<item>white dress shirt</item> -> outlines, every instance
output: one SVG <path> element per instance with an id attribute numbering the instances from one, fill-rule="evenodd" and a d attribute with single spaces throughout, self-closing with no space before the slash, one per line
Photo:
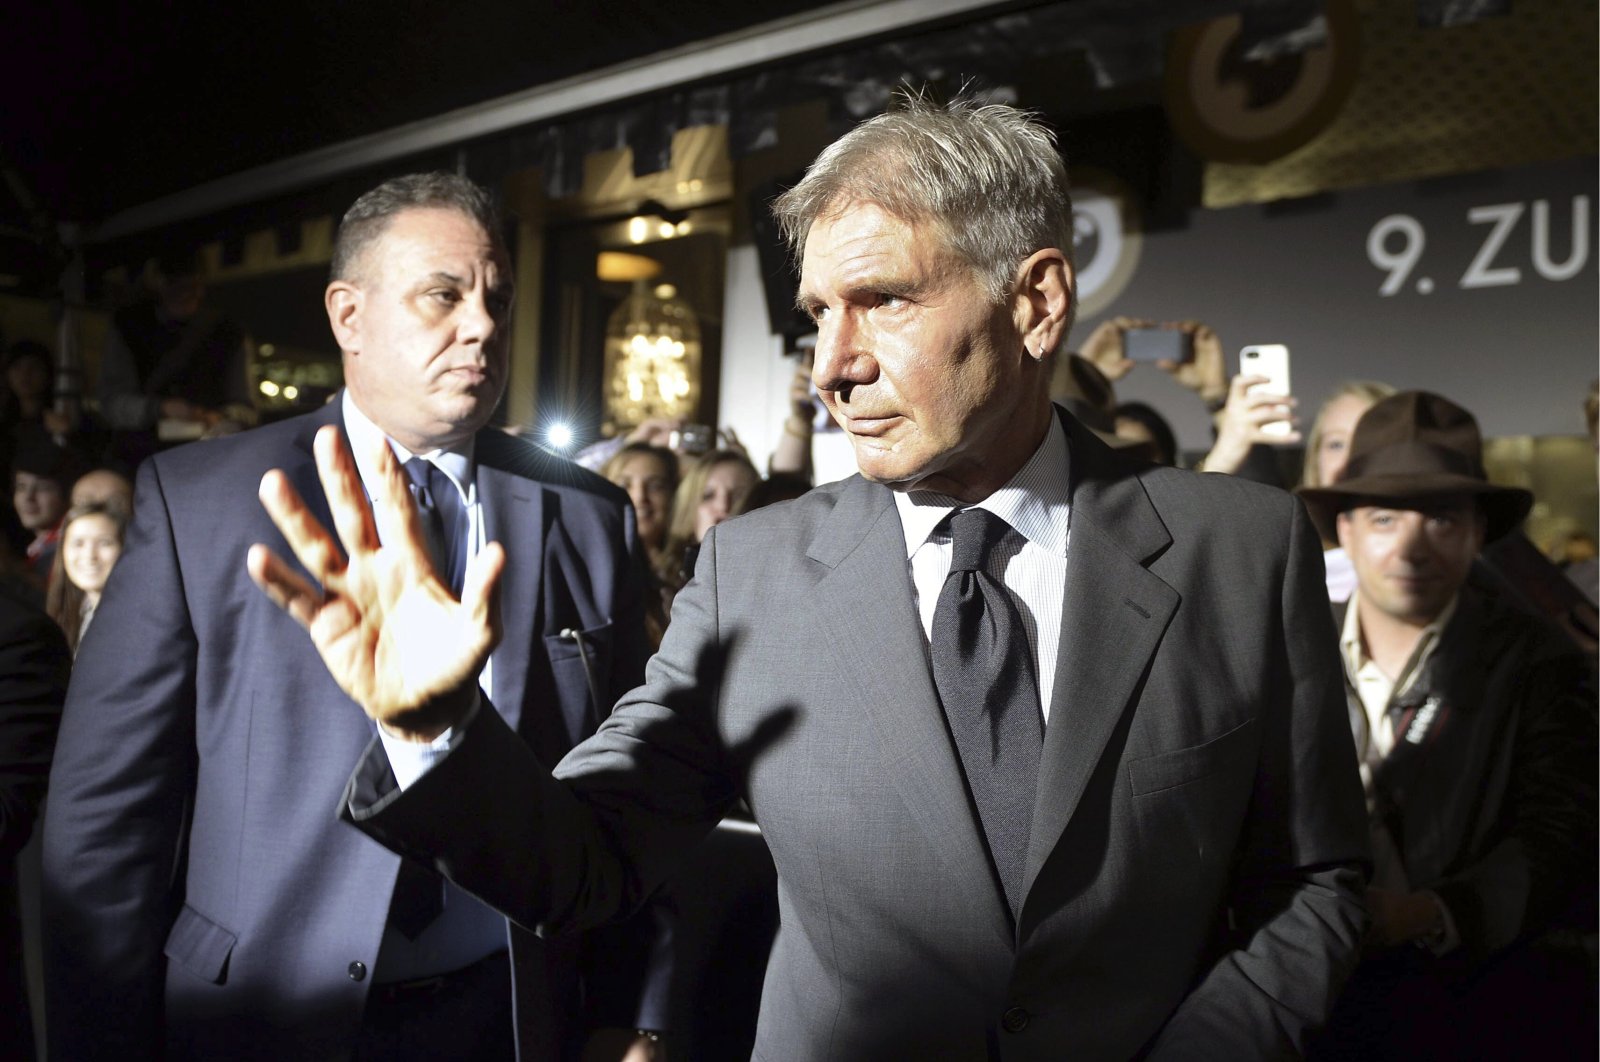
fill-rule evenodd
<path id="1" fill-rule="evenodd" d="M 413 940 L 386 926 L 374 975 L 375 982 L 386 983 L 436 975 L 460 969 L 508 946 L 505 918 L 466 892 L 445 881 L 443 912 Z M 417 455 L 441 469 L 460 493 L 468 518 L 467 541 L 469 562 L 485 544 L 485 526 L 476 488 L 472 439 L 459 448 L 414 455 L 391 438 L 386 441 L 402 463 Z M 449 730 L 429 744 L 406 743 L 380 727 L 376 729 L 401 788 L 409 786 L 449 751 L 453 735 Z M 343 397 L 342 413 L 358 471 L 364 485 L 375 481 L 376 472 L 368 458 L 382 432 L 356 405 L 347 389 Z M 479 675 L 479 688 L 486 694 L 492 694 L 492 658 Z"/>
<path id="2" fill-rule="evenodd" d="M 1067 440 L 1058 417 L 1051 415 L 1048 432 L 1030 459 L 1010 481 L 973 507 L 982 508 L 1001 518 L 1010 528 L 989 555 L 987 572 L 1005 585 L 1018 606 L 1036 668 L 1044 721 L 1049 720 L 1060 648 L 1069 537 L 1069 457 Z M 931 641 L 934 612 L 951 563 L 952 545 L 948 528 L 938 526 L 953 510 L 969 507 L 955 499 L 927 491 L 896 492 L 894 496 L 905 537 L 914 597 L 925 637 Z"/>

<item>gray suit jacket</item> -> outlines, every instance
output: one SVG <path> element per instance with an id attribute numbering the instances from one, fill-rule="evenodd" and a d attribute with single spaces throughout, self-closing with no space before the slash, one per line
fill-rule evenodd
<path id="1" fill-rule="evenodd" d="M 638 901 L 737 794 L 746 794 L 777 863 L 782 924 L 766 976 L 756 1056 L 766 1059 L 986 1058 L 1291 1057 L 1325 1016 L 1358 951 L 1365 839 L 1363 803 L 1345 718 L 1336 641 L 1325 600 L 1318 542 L 1299 503 L 1276 489 L 1128 462 L 1064 415 L 1071 447 L 1072 523 L 1060 664 L 1040 770 L 1023 909 L 1015 925 L 993 873 L 930 676 L 926 644 L 913 608 L 903 536 L 889 490 L 855 478 L 715 529 L 643 685 L 547 780 L 487 712 L 450 756 L 404 795 L 386 788 L 381 761 L 365 762 L 352 780 L 346 815 L 383 842 L 423 853 L 526 925 L 583 926 Z"/>
<path id="2" fill-rule="evenodd" d="M 309 444 L 317 428 L 340 420 L 336 401 L 314 415 L 161 454 L 140 468 L 136 520 L 76 665 L 51 779 L 44 848 L 49 1041 L 54 1058 L 175 1057 L 289 1059 L 338 1057 L 350 1050 L 369 989 L 400 858 L 336 818 L 349 766 L 375 741 L 373 725 L 333 682 L 304 632 L 249 582 L 244 553 L 256 541 L 290 554 L 254 495 L 265 470 L 281 467 L 324 521 L 328 519 Z M 600 722 L 577 648 L 558 632 L 581 629 L 596 662 L 599 697 L 608 699 L 637 683 L 643 669 L 642 576 L 627 499 L 598 478 L 490 430 L 477 440 L 478 481 L 489 536 L 506 546 L 506 636 L 494 660 L 495 697 L 506 727 L 528 754 L 552 763 Z M 581 1015 L 579 973 L 617 973 L 629 963 L 591 965 L 585 941 L 542 942 L 517 929 L 511 933 L 522 1057 L 552 1057 Z M 639 984 L 588 985 L 611 1024 L 658 1021 L 634 1010 Z"/>

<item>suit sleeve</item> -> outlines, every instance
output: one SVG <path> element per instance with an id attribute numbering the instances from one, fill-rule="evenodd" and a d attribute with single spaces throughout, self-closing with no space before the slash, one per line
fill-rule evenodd
<path id="1" fill-rule="evenodd" d="M 673 992 L 673 934 L 676 922 L 669 888 L 656 892 L 642 909 L 620 923 L 601 927 L 589 934 L 585 944 L 583 962 L 586 1009 L 590 1028 L 618 1027 L 666 1031 L 670 1026 L 669 1005 Z M 630 505 L 625 511 L 621 574 L 614 612 L 614 637 L 611 672 L 606 688 L 615 696 L 640 686 L 650 651 L 644 623 L 644 602 L 650 588 L 642 545 L 637 538 L 635 517 Z M 595 705 L 597 712 L 607 713 L 612 704 Z"/>
<path id="2" fill-rule="evenodd" d="M 1301 505 L 1294 501 L 1272 662 L 1271 699 L 1263 711 L 1263 735 L 1248 819 L 1241 839 L 1230 905 L 1230 930 L 1224 949 L 1169 1020 L 1152 1046 L 1151 1058 L 1294 1058 L 1304 1053 L 1308 1039 L 1323 1024 L 1357 959 L 1367 920 L 1362 893 L 1369 867 L 1365 810 L 1345 706 L 1336 635 L 1327 603 L 1319 544 Z"/>
<path id="3" fill-rule="evenodd" d="M 135 522 L 78 656 L 51 775 L 43 855 L 46 999 L 51 1057 L 60 1059 L 155 1058 L 160 1053 L 164 963 L 162 950 L 177 900 L 183 825 L 193 786 L 196 643 L 185 600 L 166 501 L 154 461 L 140 469 Z"/>
<path id="4" fill-rule="evenodd" d="M 354 772 L 345 795 L 342 816 L 386 846 L 429 864 L 524 926 L 546 933 L 591 928 L 639 907 L 731 805 L 735 790 L 709 718 L 718 687 L 714 531 L 701 553 L 696 579 L 679 594 L 662 649 L 649 663 L 644 686 L 623 698 L 595 735 L 570 752 L 552 774 L 494 711 L 480 709 L 451 753 L 403 792 L 397 789 L 380 748 L 372 748 Z"/>
<path id="5" fill-rule="evenodd" d="M 0 589 L 0 865 L 7 864 L 28 841 L 43 797 L 72 661 L 62 632 L 45 614 Z"/>

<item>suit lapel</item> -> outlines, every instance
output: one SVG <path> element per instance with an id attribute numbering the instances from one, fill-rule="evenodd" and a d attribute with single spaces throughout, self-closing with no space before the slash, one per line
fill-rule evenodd
<path id="1" fill-rule="evenodd" d="M 885 769 L 928 840 L 975 902 L 984 897 L 994 931 L 1009 944 L 1013 937 L 1009 911 L 989 863 L 985 841 L 970 801 L 927 664 L 927 649 L 911 593 L 904 534 L 889 490 L 856 477 L 848 484 L 808 550 L 808 556 L 832 568 L 818 583 L 813 601 L 841 681 L 871 718 L 882 750 Z"/>
<path id="2" fill-rule="evenodd" d="M 1070 417 L 1061 417 L 1069 438 L 1072 481 L 1071 522 L 1060 654 L 1049 722 L 1046 728 L 1025 880 L 1029 887 L 1059 840 L 1103 754 L 1107 742 L 1141 680 L 1178 603 L 1178 594 L 1144 565 L 1172 541 L 1134 471 Z"/>
<path id="3" fill-rule="evenodd" d="M 305 417 L 292 440 L 299 457 L 293 464 L 285 463 L 281 469 L 321 525 L 332 532 L 334 526 L 323 488 L 316 468 L 313 445 L 316 432 L 330 423 L 343 430 L 342 391 L 318 411 Z M 280 555 L 292 558 L 291 553 L 285 549 Z"/>
<path id="4" fill-rule="evenodd" d="M 499 467 L 498 450 L 482 432 L 478 438 L 476 484 L 481 497 L 486 541 L 498 541 L 507 553 L 500 591 L 503 638 L 493 657 L 493 703 L 514 731 L 519 727 L 531 654 L 544 609 L 539 592 L 544 546 L 543 496 L 539 483 Z"/>

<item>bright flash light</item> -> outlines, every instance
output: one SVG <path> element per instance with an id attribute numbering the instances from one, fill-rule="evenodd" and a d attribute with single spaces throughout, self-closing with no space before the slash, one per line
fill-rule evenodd
<path id="1" fill-rule="evenodd" d="M 274 397 L 278 395 L 280 390 L 279 385 L 273 381 L 269 380 L 262 380 L 259 385 L 259 390 L 265 395 L 269 397 Z"/>
<path id="2" fill-rule="evenodd" d="M 557 423 L 550 426 L 547 433 L 547 439 L 552 446 L 563 451 L 573 443 L 573 431 L 566 423 Z"/>
<path id="3" fill-rule="evenodd" d="M 297 386 L 291 384 L 284 387 L 282 390 L 283 397 L 291 401 L 297 399 L 299 394 Z"/>

